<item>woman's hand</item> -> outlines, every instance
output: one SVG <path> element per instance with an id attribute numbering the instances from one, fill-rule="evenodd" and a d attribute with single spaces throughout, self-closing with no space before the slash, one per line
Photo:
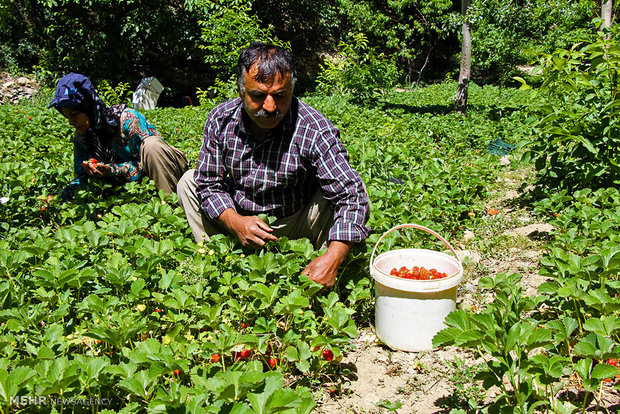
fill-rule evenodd
<path id="1" fill-rule="evenodd" d="M 82 166 L 87 175 L 92 177 L 99 178 L 111 175 L 112 168 L 108 165 L 103 163 L 91 163 L 87 161 L 82 162 Z"/>

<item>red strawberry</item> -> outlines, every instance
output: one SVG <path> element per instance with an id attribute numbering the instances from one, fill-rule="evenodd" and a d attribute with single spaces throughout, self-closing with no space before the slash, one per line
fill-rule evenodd
<path id="1" fill-rule="evenodd" d="M 212 354 L 211 356 L 211 360 L 216 363 L 219 362 L 220 358 L 221 358 L 220 354 Z"/>
<path id="2" fill-rule="evenodd" d="M 324 359 L 328 361 L 332 361 L 334 357 L 333 351 L 332 351 L 329 349 L 325 349 L 322 351 L 322 355 Z"/>
<path id="3" fill-rule="evenodd" d="M 278 359 L 274 357 L 269 359 L 269 365 L 272 367 L 270 368 L 275 368 L 278 362 Z"/>

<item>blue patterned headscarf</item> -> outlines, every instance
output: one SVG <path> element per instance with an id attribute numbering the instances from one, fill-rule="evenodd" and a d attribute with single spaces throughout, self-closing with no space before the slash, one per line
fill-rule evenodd
<path id="1" fill-rule="evenodd" d="M 57 84 L 54 97 L 47 108 L 55 107 L 60 112 L 62 107 L 77 110 L 87 114 L 94 130 L 103 128 L 105 119 L 106 106 L 97 93 L 96 89 L 91 82 L 86 76 L 76 73 L 69 73 L 61 78 Z"/>
<path id="2" fill-rule="evenodd" d="M 120 114 L 125 107 L 124 105 L 114 106 L 108 108 L 98 94 L 94 86 L 86 76 L 73 72 L 65 75 L 58 81 L 53 99 L 47 108 L 56 108 L 60 113 L 63 107 L 83 112 L 89 117 L 91 127 L 86 133 L 87 144 L 90 148 L 91 155 L 98 159 L 107 160 L 102 162 L 113 162 L 115 156 L 109 145 L 106 144 L 118 130 L 120 122 Z"/>

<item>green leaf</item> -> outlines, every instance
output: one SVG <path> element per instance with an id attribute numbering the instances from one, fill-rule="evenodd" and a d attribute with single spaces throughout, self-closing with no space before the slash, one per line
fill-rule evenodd
<path id="1" fill-rule="evenodd" d="M 296 348 L 292 346 L 288 346 L 285 351 L 285 354 L 284 354 L 288 361 L 297 361 L 299 358 L 299 354 L 297 348 Z"/>
<path id="2" fill-rule="evenodd" d="M 575 371 L 580 377 L 582 380 L 591 378 L 590 377 L 590 373 L 592 366 L 592 360 L 589 358 L 585 358 L 580 360 L 574 365 Z"/>
<path id="3" fill-rule="evenodd" d="M 470 326 L 469 314 L 465 311 L 461 310 L 455 310 L 447 315 L 444 322 L 447 326 L 456 328 L 462 331 L 468 330 Z"/>
<path id="4" fill-rule="evenodd" d="M 454 345 L 455 341 L 458 336 L 462 331 L 458 328 L 446 328 L 440 331 L 433 337 L 432 341 L 432 345 L 434 348 L 447 346 Z"/>
<path id="5" fill-rule="evenodd" d="M 379 400 L 375 405 L 379 407 L 385 408 L 389 410 L 390 411 L 394 411 L 402 407 L 402 404 L 400 400 L 391 401 L 387 400 Z"/>
<path id="6" fill-rule="evenodd" d="M 139 294 L 145 286 L 146 284 L 145 280 L 141 278 L 137 278 L 131 285 L 131 289 L 132 293 L 136 296 L 139 296 Z"/>
<path id="7" fill-rule="evenodd" d="M 620 374 L 620 370 L 615 366 L 613 366 L 603 363 L 595 365 L 593 369 L 591 375 L 592 378 L 599 379 L 615 378 L 615 376 Z"/>
<path id="8" fill-rule="evenodd" d="M 565 317 L 558 320 L 553 320 L 548 322 L 546 326 L 550 329 L 555 333 L 555 340 L 559 342 L 563 341 L 571 336 L 575 330 L 578 326 L 578 323 L 576 319 L 568 317 Z"/>

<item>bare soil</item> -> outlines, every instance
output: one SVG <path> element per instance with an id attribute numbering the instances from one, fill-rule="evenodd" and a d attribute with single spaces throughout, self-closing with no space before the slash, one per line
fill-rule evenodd
<path id="1" fill-rule="evenodd" d="M 342 388 L 335 390 L 328 384 L 314 412 L 318 414 L 399 413 L 449 413 L 451 409 L 459 407 L 455 392 L 456 388 L 465 389 L 468 396 L 476 396 L 484 404 L 492 402 L 499 392 L 495 389 L 484 390 L 480 384 L 473 380 L 472 367 L 484 361 L 469 351 L 451 347 L 418 353 L 393 350 L 379 342 L 372 327 L 363 328 L 352 344 L 357 348 L 341 361 L 353 372 Z M 518 273 L 523 276 L 522 285 L 526 295 L 536 295 L 537 287 L 546 280 L 538 274 L 540 259 L 545 238 L 554 230 L 549 224 L 536 221 L 529 211 L 519 207 L 520 189 L 528 173 L 512 171 L 508 164 L 504 175 L 498 178 L 497 188 L 488 207 L 494 207 L 500 210 L 498 215 L 484 217 L 485 220 L 501 221 L 502 226 L 476 227 L 479 234 L 470 232 L 453 244 L 464 264 L 464 279 L 458 289 L 457 298 L 457 308 L 470 310 L 482 307 L 489 298 L 483 297 L 478 290 L 477 281 L 481 275 L 494 276 L 501 273 Z M 610 385 L 603 390 L 602 400 L 606 403 L 600 412 L 617 412 L 620 402 L 620 394 Z M 494 246 L 483 243 L 470 243 L 478 237 L 502 241 L 502 246 Z M 578 393 L 579 389 L 568 383 L 562 392 Z M 477 245 L 490 246 L 484 251 L 475 250 Z M 455 365 L 455 358 L 463 362 Z M 503 229 L 499 238 L 497 229 Z"/>

